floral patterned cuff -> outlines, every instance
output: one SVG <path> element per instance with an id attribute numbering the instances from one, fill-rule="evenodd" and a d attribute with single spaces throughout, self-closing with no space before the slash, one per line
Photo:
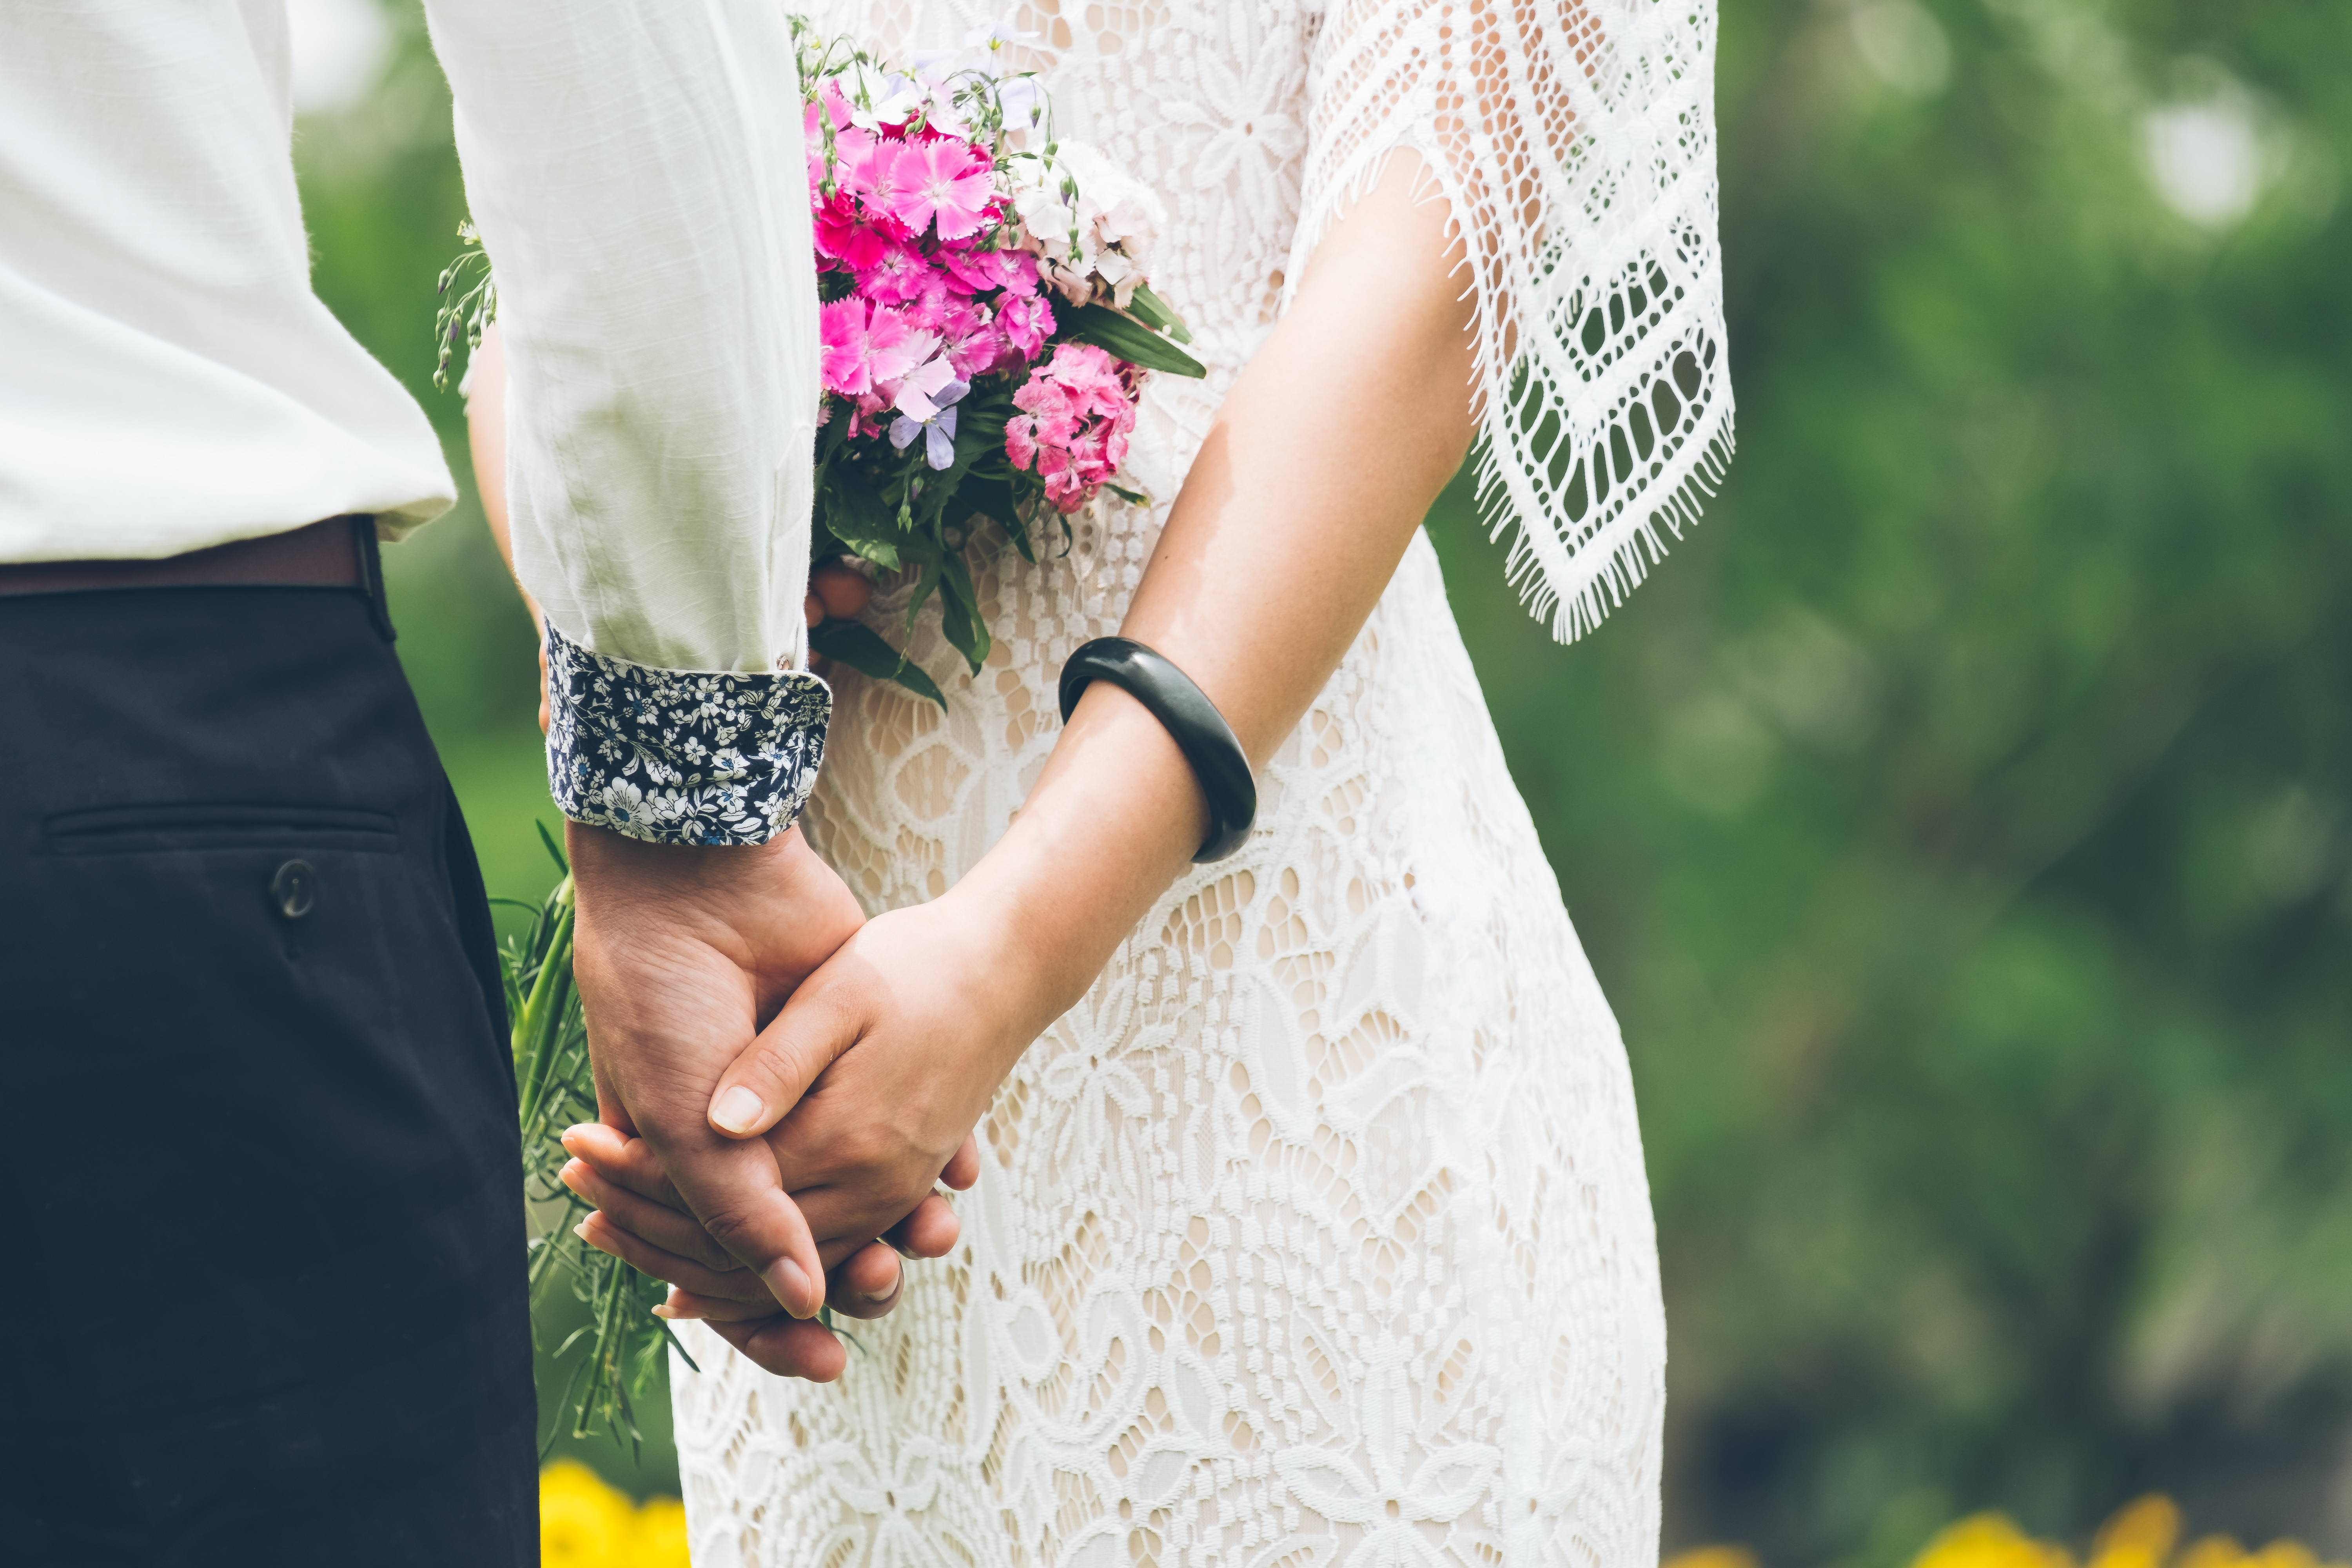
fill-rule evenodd
<path id="1" fill-rule="evenodd" d="M 669 670 L 640 665 L 584 650 L 551 625 L 546 628 L 551 713 L 547 752 L 551 788 L 558 806 L 570 819 L 649 842 L 743 847 L 765 842 L 793 826 L 816 782 L 833 700 L 829 688 L 820 677 L 806 671 L 740 674 Z"/>

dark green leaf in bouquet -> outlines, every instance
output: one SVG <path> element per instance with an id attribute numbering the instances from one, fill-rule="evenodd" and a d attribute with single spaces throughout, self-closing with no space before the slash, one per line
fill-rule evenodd
<path id="1" fill-rule="evenodd" d="M 963 654 L 973 674 L 977 675 L 992 642 L 980 611 L 977 594 L 966 562 L 961 549 L 944 552 L 939 571 L 942 590 L 942 627 L 950 645 Z"/>
<path id="2" fill-rule="evenodd" d="M 944 697 L 927 673 L 863 623 L 828 618 L 811 632 L 812 647 L 819 653 L 874 679 L 892 681 L 945 708 Z"/>
<path id="3" fill-rule="evenodd" d="M 974 389 L 959 406 L 959 428 L 957 445 L 960 464 L 967 469 L 981 467 L 984 459 L 1003 454 L 1005 426 L 1014 411 L 1012 396 L 1013 389 L 1000 379 Z M 971 461 L 964 462 L 967 450 L 971 453 Z"/>
<path id="4" fill-rule="evenodd" d="M 946 515 L 949 524 L 963 529 L 968 539 L 977 531 L 983 520 L 995 520 L 1005 531 L 1010 541 L 1024 560 L 1034 563 L 1036 558 L 1027 525 L 1023 520 L 1009 479 L 974 474 L 964 482 Z"/>
<path id="5" fill-rule="evenodd" d="M 897 571 L 902 565 L 898 521 L 879 494 L 857 476 L 835 465 L 829 467 L 818 498 L 818 524 L 851 552 L 886 571 Z"/>
<path id="6" fill-rule="evenodd" d="M 1192 378 L 1205 377 L 1205 367 L 1179 347 L 1133 318 L 1102 306 L 1091 304 L 1057 312 L 1068 337 L 1103 348 L 1121 359 L 1143 368 Z"/>
<path id="7" fill-rule="evenodd" d="M 902 552 L 907 567 L 918 574 L 906 614 L 908 629 L 911 632 L 921 609 L 939 587 L 938 565 L 943 554 L 943 547 L 937 538 L 928 532 L 910 535 L 904 542 Z"/>

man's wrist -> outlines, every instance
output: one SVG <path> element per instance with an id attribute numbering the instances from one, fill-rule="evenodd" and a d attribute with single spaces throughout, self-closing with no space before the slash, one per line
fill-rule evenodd
<path id="1" fill-rule="evenodd" d="M 817 778 L 831 708 L 830 688 L 809 671 L 738 673 L 667 670 L 598 654 L 572 643 L 551 621 L 546 626 L 547 689 L 550 704 L 547 752 L 551 789 L 560 809 L 572 821 L 647 842 L 715 847 L 761 845 L 788 830 L 796 820 Z"/>

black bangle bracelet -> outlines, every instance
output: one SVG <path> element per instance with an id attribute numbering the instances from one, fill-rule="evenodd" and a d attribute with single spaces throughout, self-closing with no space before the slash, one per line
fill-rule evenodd
<path id="1" fill-rule="evenodd" d="M 1066 723 L 1087 684 L 1097 679 L 1108 680 L 1134 696 L 1166 729 L 1190 763 L 1207 797 L 1212 819 L 1211 833 L 1194 858 L 1196 863 L 1210 863 L 1232 854 L 1245 840 L 1254 820 L 1257 795 L 1246 757 L 1233 730 L 1202 690 L 1162 655 L 1131 639 L 1115 637 L 1094 639 L 1080 647 L 1066 662 L 1059 677 L 1058 698 L 1062 720 Z"/>

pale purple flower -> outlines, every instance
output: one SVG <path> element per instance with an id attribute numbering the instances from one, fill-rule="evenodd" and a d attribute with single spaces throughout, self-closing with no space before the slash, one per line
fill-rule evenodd
<path id="1" fill-rule="evenodd" d="M 953 367 L 944 356 L 932 360 L 912 371 L 902 381 L 894 405 L 899 416 L 892 424 L 889 436 L 895 448 L 903 451 L 920 435 L 926 439 L 926 458 L 931 469 L 943 470 L 953 466 L 957 416 L 956 405 L 970 390 L 969 383 L 957 378 Z"/>

